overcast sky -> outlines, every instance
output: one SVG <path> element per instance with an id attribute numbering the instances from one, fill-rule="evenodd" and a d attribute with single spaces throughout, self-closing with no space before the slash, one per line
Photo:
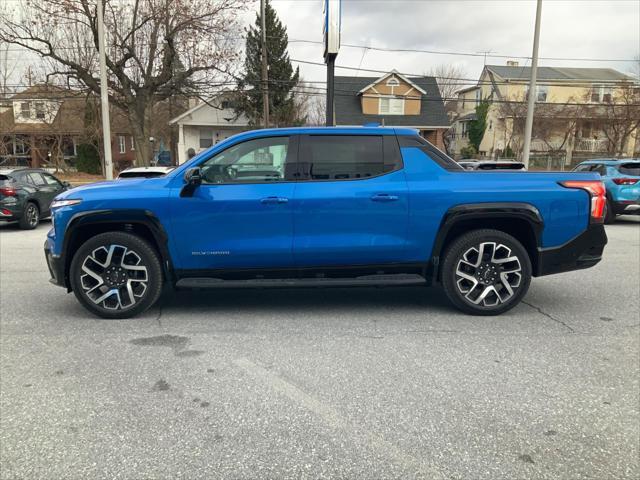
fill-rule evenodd
<path id="1" fill-rule="evenodd" d="M 342 43 L 390 48 L 404 48 L 473 53 L 491 50 L 495 55 L 531 56 L 536 5 L 534 0 L 487 1 L 471 0 L 343 0 L 342 23 Z M 543 0 L 540 51 L 540 57 L 633 59 L 640 54 L 640 0 Z M 401 72 L 423 74 L 440 63 L 454 63 L 462 66 L 470 78 L 477 79 L 484 63 L 484 58 L 434 54 L 381 52 L 368 49 L 363 57 L 363 49 L 342 47 L 335 64 L 357 67 L 380 70 L 396 69 Z M 272 0 L 272 4 L 288 30 L 290 40 L 322 40 L 322 0 Z M 634 63 L 609 61 L 601 62 L 540 60 L 540 65 L 583 67 L 610 67 L 626 73 L 634 68 Z M 290 42 L 290 58 L 322 62 L 322 45 Z M 324 80 L 326 75 L 324 67 L 301 65 L 301 71 L 305 80 Z M 487 56 L 487 64 L 505 64 L 507 59 Z M 336 70 L 337 75 L 356 75 L 354 71 Z M 375 73 L 361 71 L 359 76 L 375 76 Z M 526 59 L 519 59 L 521 65 L 531 63 Z M 255 19 L 249 15 L 247 21 Z"/>
<path id="2" fill-rule="evenodd" d="M 487 57 L 487 64 L 506 64 L 506 58 L 492 58 L 491 54 L 512 56 L 523 65 L 529 65 L 530 61 L 519 57 L 531 56 L 536 0 L 343 0 L 342 31 L 342 47 L 337 59 L 337 65 L 387 71 L 394 68 L 403 73 L 421 75 L 440 64 L 456 64 L 462 67 L 471 81 L 478 78 L 484 64 L 483 51 L 491 51 Z M 631 60 L 640 55 L 640 0 L 543 0 L 540 57 L 619 59 Z M 322 43 L 322 0 L 270 0 L 281 20 L 288 27 L 290 58 L 323 63 L 321 44 L 294 42 L 301 39 Z M 638 72 L 638 62 L 605 61 L 599 62 L 540 59 L 540 65 L 583 67 L 610 67 L 625 73 Z M 343 44 L 390 48 L 403 48 L 479 54 L 479 56 L 444 55 L 406 52 L 384 52 L 347 47 Z M 299 64 L 305 81 L 322 81 L 326 79 L 325 66 Z M 18 63 L 15 76 L 22 75 L 27 65 L 35 63 L 34 56 L 20 52 L 11 52 Z M 253 23 L 260 3 L 256 0 L 251 10 L 241 16 L 246 25 Z M 375 72 L 336 69 L 336 75 L 377 76 Z"/>

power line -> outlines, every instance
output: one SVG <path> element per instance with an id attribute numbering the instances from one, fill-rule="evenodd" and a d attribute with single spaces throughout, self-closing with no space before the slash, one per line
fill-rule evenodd
<path id="1" fill-rule="evenodd" d="M 493 53 L 489 50 L 481 52 L 469 52 L 425 49 L 417 48 L 401 48 L 341 43 L 341 47 L 369 50 L 394 53 L 422 53 L 426 54 L 458 56 L 488 58 L 515 59 L 520 59 L 531 60 L 531 56 L 523 55 L 512 55 Z M 635 63 L 638 59 L 574 57 L 539 57 L 540 60 L 559 61 L 586 62 L 628 62 Z M 305 43 L 310 44 L 323 45 L 322 41 L 306 39 L 289 39 L 287 43 Z M 237 41 L 246 40 L 246 37 L 221 37 L 216 40 L 235 40 Z M 136 42 L 139 46 L 162 45 L 162 42 L 150 43 L 152 42 Z M 77 50 L 78 47 L 64 46 L 58 46 L 55 50 Z M 8 51 L 21 52 L 28 49 L 24 47 L 19 48 L 6 48 L 2 51 Z M 272 35 L 267 38 L 274 38 Z"/>
<path id="2" fill-rule="evenodd" d="M 471 83 L 478 85 L 496 85 L 507 84 L 512 85 L 520 81 L 527 82 L 526 78 L 511 80 L 480 81 L 475 79 L 458 77 L 439 77 L 436 75 L 427 75 L 415 73 L 397 72 L 401 75 L 407 77 L 433 77 L 448 80 L 461 81 L 460 85 L 468 85 Z M 561 82 L 558 80 L 546 81 L 542 80 L 539 82 L 549 86 L 574 86 L 613 85 L 618 85 L 628 81 L 624 80 L 597 80 L 589 81 L 585 80 L 575 81 L 565 81 Z M 350 66 L 344 66 L 336 65 L 337 69 L 353 70 L 358 71 L 365 71 L 373 73 L 382 74 L 390 73 L 390 70 L 369 69 Z M 298 63 L 321 66 L 325 66 L 323 63 L 296 59 L 291 58 L 290 61 Z M 633 79 L 630 79 L 628 82 L 633 83 Z"/>
<path id="3" fill-rule="evenodd" d="M 341 43 L 341 47 L 364 49 L 386 52 L 423 53 L 427 54 L 446 55 L 491 58 L 518 59 L 531 59 L 531 56 L 496 54 L 490 54 L 491 50 L 479 53 L 432 50 L 413 48 L 402 48 L 378 47 L 367 45 L 361 45 Z M 573 61 L 596 62 L 637 62 L 637 59 L 616 59 L 594 58 L 549 57 L 540 57 L 538 59 L 554 61 Z M 323 42 L 319 41 L 303 39 L 291 39 L 288 43 L 300 43 L 323 44 Z"/>

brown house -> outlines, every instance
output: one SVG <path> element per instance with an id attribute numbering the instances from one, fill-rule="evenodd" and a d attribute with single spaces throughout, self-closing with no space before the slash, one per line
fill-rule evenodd
<path id="1" fill-rule="evenodd" d="M 439 148 L 444 149 L 443 134 L 449 127 L 449 121 L 434 77 L 407 77 L 394 70 L 380 77 L 349 77 L 341 76 L 335 77 L 335 124 L 342 126 L 359 126 L 373 123 L 386 126 L 408 127 L 417 129 L 421 135 Z"/>
<path id="2" fill-rule="evenodd" d="M 101 141 L 99 105 L 95 96 L 74 90 L 47 85 L 37 85 L 28 88 L 0 102 L 0 164 L 38 167 L 47 164 L 58 165 L 72 160 L 77 155 L 77 147 L 80 143 Z M 125 166 L 131 163 L 135 157 L 135 148 L 125 115 L 116 109 L 112 109 L 111 118 L 112 137 L 111 141 L 113 161 L 116 165 Z"/>

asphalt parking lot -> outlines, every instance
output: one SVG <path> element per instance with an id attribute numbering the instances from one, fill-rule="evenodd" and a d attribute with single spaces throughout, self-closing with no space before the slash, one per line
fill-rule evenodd
<path id="1" fill-rule="evenodd" d="M 135 320 L 107 321 L 90 316 L 71 295 L 50 284 L 41 249 L 49 223 L 29 232 L 0 224 L 0 478 L 5 479 L 169 478 L 246 479 L 284 478 L 565 479 L 591 478 L 602 480 L 640 477 L 640 221 L 625 217 L 607 229 L 609 241 L 604 260 L 593 269 L 535 279 L 524 303 L 503 316 L 492 318 L 467 317 L 450 308 L 440 291 L 426 288 L 384 289 L 258 290 L 181 292 L 163 297 L 161 304 Z"/>

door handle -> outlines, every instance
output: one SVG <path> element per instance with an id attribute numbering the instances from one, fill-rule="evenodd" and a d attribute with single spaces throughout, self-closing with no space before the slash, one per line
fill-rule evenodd
<path id="1" fill-rule="evenodd" d="M 376 194 L 371 197 L 372 202 L 373 201 L 382 202 L 389 202 L 396 201 L 400 198 L 396 195 L 391 195 L 382 193 L 380 194 Z"/>
<path id="2" fill-rule="evenodd" d="M 261 198 L 260 202 L 263 204 L 281 204 L 286 203 L 288 202 L 288 198 L 282 197 L 273 196 L 269 197 Z"/>

